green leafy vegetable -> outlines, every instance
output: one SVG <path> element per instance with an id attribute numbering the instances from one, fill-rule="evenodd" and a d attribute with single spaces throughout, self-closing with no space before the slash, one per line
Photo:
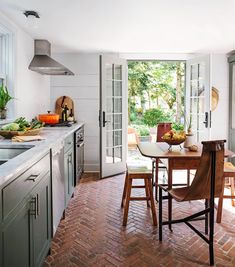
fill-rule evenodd
<path id="1" fill-rule="evenodd" d="M 10 123 L 3 126 L 2 127 L 1 129 L 7 131 L 18 131 L 19 129 L 19 124 L 12 122 L 14 123 Z"/>

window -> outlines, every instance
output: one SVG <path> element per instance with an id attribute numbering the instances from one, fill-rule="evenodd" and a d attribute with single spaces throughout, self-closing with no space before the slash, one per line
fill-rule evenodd
<path id="1" fill-rule="evenodd" d="M 11 96 L 14 96 L 13 83 L 13 33 L 5 27 L 0 24 L 0 85 L 4 84 L 5 85 L 6 85 Z M 14 114 L 14 101 L 10 101 L 8 105 L 8 113 L 7 118 L 13 118 Z"/>

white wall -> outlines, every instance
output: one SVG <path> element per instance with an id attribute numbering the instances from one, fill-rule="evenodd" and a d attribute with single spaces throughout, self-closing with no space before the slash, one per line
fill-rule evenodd
<path id="1" fill-rule="evenodd" d="M 211 139 L 224 139 L 228 140 L 228 131 L 229 109 L 229 68 L 226 55 L 224 54 L 211 54 L 211 85 L 219 90 L 219 100 L 217 108 L 212 112 L 212 120 L 211 135 Z"/>
<path id="2" fill-rule="evenodd" d="M 51 109 L 54 110 L 55 104 L 57 98 L 64 95 L 69 96 L 74 100 L 75 110 L 74 112 L 76 120 L 85 122 L 85 171 L 99 171 L 99 126 L 98 122 L 99 108 L 99 54 L 71 54 L 67 53 L 65 54 L 56 54 L 52 56 L 54 58 L 74 72 L 75 76 L 55 76 L 51 77 Z"/>
<path id="3" fill-rule="evenodd" d="M 34 41 L 28 34 L 7 18 L 4 14 L 0 13 L 0 24 L 11 31 L 14 35 L 13 44 L 14 48 L 14 52 L 13 77 L 13 87 L 15 100 L 14 101 L 14 117 L 24 116 L 28 119 L 31 119 L 35 116 L 40 113 L 45 113 L 49 109 L 50 105 L 50 77 L 41 75 L 28 69 L 29 64 L 33 57 L 34 53 Z"/>

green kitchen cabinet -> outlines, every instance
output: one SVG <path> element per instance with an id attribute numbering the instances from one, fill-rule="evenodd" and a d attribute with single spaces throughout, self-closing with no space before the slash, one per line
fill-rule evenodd
<path id="1" fill-rule="evenodd" d="M 65 181 L 65 205 L 67 208 L 68 203 L 72 196 L 74 192 L 74 151 L 72 146 L 64 155 L 64 163 Z"/>
<path id="2" fill-rule="evenodd" d="M 41 266 L 49 250 L 51 238 L 51 179 L 49 161 L 49 155 L 47 155 L 8 185 L 1 191 L 2 206 L 1 235 L 1 253 L 0 266 L 7 267 L 14 267 Z"/>
<path id="3" fill-rule="evenodd" d="M 34 260 L 33 266 L 41 266 L 47 254 L 50 247 L 51 235 L 51 184 L 50 173 L 48 173 L 39 184 L 33 193 L 34 198 L 36 203 L 35 211 L 31 218 L 32 218 L 32 243 L 33 247 L 32 251 L 33 253 L 32 257 Z"/>
<path id="4" fill-rule="evenodd" d="M 30 239 L 30 199 L 27 199 L 12 218 L 6 226 L 3 226 L 2 235 L 2 250 L 1 250 L 3 254 L 1 258 L 1 266 L 8 267 L 8 266 L 15 267 L 13 266 L 23 267 L 27 267 L 31 265 L 30 262 L 31 257 L 30 252 L 30 246 L 31 248 Z"/>

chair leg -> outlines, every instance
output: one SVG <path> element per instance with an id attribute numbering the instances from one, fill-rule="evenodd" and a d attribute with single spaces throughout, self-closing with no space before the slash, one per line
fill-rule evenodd
<path id="1" fill-rule="evenodd" d="M 152 161 L 152 178 L 153 176 L 152 181 L 152 187 L 154 187 L 154 177 L 155 167 L 155 163 L 156 162 Z"/>
<path id="2" fill-rule="evenodd" d="M 214 198 L 212 201 L 210 198 L 210 204 L 209 221 L 209 231 L 210 229 L 209 236 L 209 249 L 210 261 L 210 265 L 214 265 L 214 251 L 213 247 L 214 231 Z"/>
<path id="3" fill-rule="evenodd" d="M 155 200 L 158 201 L 158 169 L 159 159 L 156 158 L 155 167 Z"/>
<path id="4" fill-rule="evenodd" d="M 127 184 L 128 174 L 126 173 L 125 179 L 123 192 L 121 204 L 121 208 L 125 207 L 124 206 L 124 203 L 126 198 Z"/>
<path id="5" fill-rule="evenodd" d="M 221 223 L 222 216 L 223 204 L 224 187 L 225 185 L 225 180 L 223 177 L 222 186 L 222 190 L 220 194 L 219 200 L 218 201 L 217 214 L 216 221 L 217 223 Z"/>
<path id="6" fill-rule="evenodd" d="M 162 241 L 162 190 L 163 189 L 159 188 L 159 241 Z"/>
<path id="7" fill-rule="evenodd" d="M 148 209 L 150 206 L 149 202 L 150 196 L 150 194 L 148 186 L 148 179 L 144 179 L 145 189 L 146 196 L 147 200 L 146 201 Z"/>
<path id="8" fill-rule="evenodd" d="M 170 194 L 168 192 L 168 220 L 169 222 L 168 227 L 171 232 L 172 230 L 172 223 L 171 225 L 172 217 L 172 198 Z"/>
<path id="9" fill-rule="evenodd" d="M 146 182 L 148 186 L 149 190 L 148 189 L 150 197 L 151 208 L 153 221 L 153 225 L 156 226 L 157 226 L 157 219 L 155 206 L 153 194 L 152 187 L 150 181 L 146 179 Z"/>
<path id="10" fill-rule="evenodd" d="M 187 186 L 190 186 L 190 170 L 188 168 L 187 173 Z"/>
<path id="11" fill-rule="evenodd" d="M 206 213 L 205 216 L 205 234 L 208 235 L 208 225 L 209 221 L 208 218 L 208 213 Z M 208 207 L 208 201 L 206 198 L 205 203 L 205 209 L 209 208 Z"/>
<path id="12" fill-rule="evenodd" d="M 124 226 L 128 225 L 127 224 L 128 215 L 129 207 L 131 192 L 132 183 L 132 179 L 128 178 L 127 179 L 127 186 L 126 201 L 124 209 L 123 225 Z"/>
<path id="13" fill-rule="evenodd" d="M 234 177 L 232 177 L 230 178 L 231 190 L 231 196 L 234 196 L 235 191 L 234 186 Z M 235 206 L 235 202 L 233 198 L 231 201 L 232 201 L 232 206 Z"/>

